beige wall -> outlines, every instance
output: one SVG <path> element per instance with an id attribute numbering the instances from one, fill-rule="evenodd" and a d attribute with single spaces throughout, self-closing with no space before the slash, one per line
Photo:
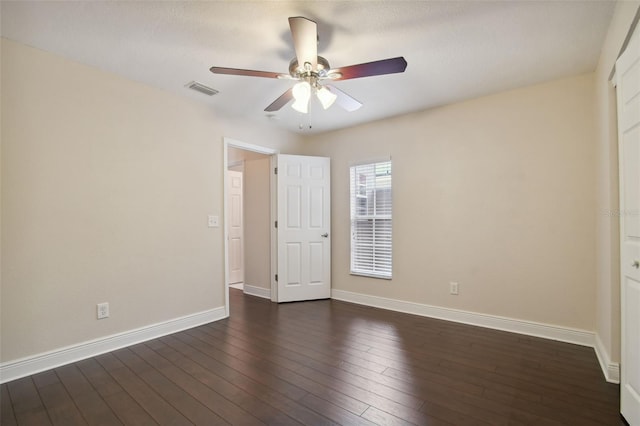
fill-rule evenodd
<path id="1" fill-rule="evenodd" d="M 619 362 L 620 356 L 620 293 L 619 256 L 619 220 L 616 213 L 619 205 L 618 191 L 617 123 L 615 90 L 609 79 L 610 75 L 640 3 L 636 1 L 624 1 L 617 4 L 601 54 L 596 73 L 596 115 L 595 120 L 597 124 L 596 138 L 597 148 L 596 166 L 597 180 L 597 247 L 597 298 L 596 331 L 604 349 L 612 362 Z"/>
<path id="2" fill-rule="evenodd" d="M 271 233 L 270 220 L 270 157 L 265 157 L 261 159 L 246 161 L 244 169 L 244 195 L 245 275 L 245 285 L 270 289 L 271 282 L 270 275 L 270 253 L 271 249 L 270 242 Z"/>
<path id="3" fill-rule="evenodd" d="M 589 330 L 595 328 L 595 210 L 594 74 L 587 74 L 343 130 L 307 138 L 306 153 L 332 157 L 332 283 L 334 288 L 371 295 Z M 388 281 L 349 275 L 349 204 L 348 171 L 350 162 L 391 155 L 393 161 L 394 243 L 393 280 Z M 460 295 L 449 295 L 449 281 L 459 281 Z"/>
<path id="4" fill-rule="evenodd" d="M 1 362 L 6 362 L 224 305 L 223 228 L 207 228 L 207 214 L 223 214 L 223 136 L 295 153 L 297 136 L 216 116 L 210 107 L 4 39 L 2 43 L 2 195 L 2 249 Z M 110 302 L 111 319 L 96 321 L 96 302 Z"/>

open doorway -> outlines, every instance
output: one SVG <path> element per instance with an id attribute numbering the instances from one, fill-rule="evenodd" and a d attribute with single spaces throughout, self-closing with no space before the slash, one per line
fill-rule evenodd
<path id="1" fill-rule="evenodd" d="M 224 170 L 225 190 L 225 251 L 226 305 L 228 310 L 228 296 L 230 287 L 240 289 L 247 294 L 271 299 L 272 275 L 272 223 L 271 156 L 277 152 L 271 149 L 245 143 L 227 138 L 225 138 Z"/>

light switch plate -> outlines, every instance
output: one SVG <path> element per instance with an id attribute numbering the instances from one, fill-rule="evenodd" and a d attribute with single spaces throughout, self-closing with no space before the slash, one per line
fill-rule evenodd
<path id="1" fill-rule="evenodd" d="M 219 217 L 214 215 L 209 215 L 208 218 L 208 227 L 218 227 L 219 225 Z"/>

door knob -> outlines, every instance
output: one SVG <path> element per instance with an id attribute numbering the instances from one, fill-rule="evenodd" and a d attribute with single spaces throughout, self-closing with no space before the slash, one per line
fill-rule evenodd
<path id="1" fill-rule="evenodd" d="M 325 233 L 320 235 L 325 238 L 326 238 L 330 235 L 327 233 Z"/>
<path id="2" fill-rule="evenodd" d="M 632 262 L 632 267 L 637 268 L 635 269 L 639 269 L 640 267 L 640 260 L 634 260 L 633 264 Z"/>

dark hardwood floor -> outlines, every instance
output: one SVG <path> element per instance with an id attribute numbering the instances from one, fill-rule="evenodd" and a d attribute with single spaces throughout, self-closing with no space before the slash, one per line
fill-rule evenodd
<path id="1" fill-rule="evenodd" d="M 237 425 L 357 425 L 620 425 L 618 386 L 604 381 L 593 350 L 584 347 L 328 300 L 278 305 L 231 290 L 231 318 L 10 382 L 1 386 L 1 425 L 192 425 L 232 424 Z"/>

